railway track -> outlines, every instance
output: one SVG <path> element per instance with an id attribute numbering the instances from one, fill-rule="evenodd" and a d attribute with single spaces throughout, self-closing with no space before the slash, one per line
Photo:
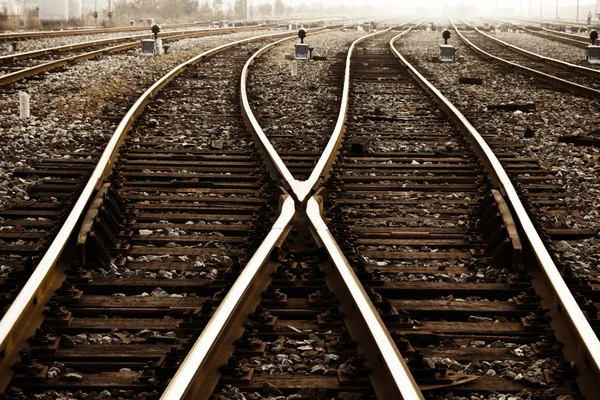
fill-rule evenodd
<path id="1" fill-rule="evenodd" d="M 477 53 L 486 58 L 494 60 L 504 65 L 552 84 L 555 87 L 573 92 L 590 98 L 600 98 L 600 84 L 597 77 L 600 71 L 571 64 L 532 53 L 508 44 L 481 32 L 462 31 L 451 21 L 452 26 L 459 36 L 461 40 Z"/>
<path id="2" fill-rule="evenodd" d="M 366 389 L 356 387 L 366 373 L 365 365 L 381 368 L 382 358 L 375 362 L 368 357 L 383 356 L 387 369 L 392 361 L 382 349 L 386 340 L 394 340 L 404 357 L 408 357 L 408 369 L 422 390 L 433 389 L 437 394 L 510 393 L 527 396 L 523 390 L 548 395 L 577 395 L 572 381 L 550 377 L 555 373 L 563 377 L 572 374 L 571 365 L 556 352 L 560 347 L 550 326 L 538 329 L 550 319 L 540 305 L 550 304 L 557 294 L 568 293 L 543 247 L 535 246 L 535 256 L 525 251 L 509 208 L 516 208 L 520 224 L 527 224 L 528 217 L 496 157 L 481 162 L 475 153 L 491 153 L 477 132 L 456 112 L 469 140 L 444 116 L 393 57 L 387 44 L 392 34 L 356 45 L 359 51 L 353 62 L 353 91 L 349 117 L 356 107 L 357 122 L 348 123 L 344 148 L 327 186 L 327 227 L 320 219 L 321 206 L 316 196 L 308 200 L 307 213 L 317 242 L 328 251 L 329 264 L 325 259 L 310 275 L 306 272 L 315 259 L 298 258 L 298 234 L 288 250 L 289 259 L 274 267 L 266 261 L 268 271 L 278 268 L 268 293 L 278 293 L 278 300 L 287 306 L 273 306 L 271 295 L 250 319 L 257 324 L 247 325 L 245 340 L 234 350 L 228 337 L 217 332 L 228 332 L 235 324 L 223 323 L 226 313 L 246 303 L 244 295 L 230 300 L 215 320 L 214 335 L 203 335 L 166 391 L 174 398 L 201 393 L 214 376 L 214 357 L 222 361 L 224 345 L 235 355 L 228 362 L 226 376 L 219 383 L 215 398 L 227 399 L 259 391 L 264 396 L 315 396 L 318 389 L 327 390 L 328 396 L 357 396 Z M 351 356 L 344 365 L 331 364 L 330 352 L 338 350 L 344 360 L 353 344 L 344 333 L 341 342 L 321 331 L 342 314 L 351 338 L 357 341 L 359 360 Z M 307 284 L 320 270 L 328 286 L 304 300 L 297 299 L 297 285 L 282 285 L 281 277 Z M 380 398 L 393 398 L 394 380 L 376 379 L 384 374 L 371 373 L 371 385 Z M 591 331 L 574 300 L 564 300 L 572 310 L 572 319 L 581 325 L 580 340 L 594 339 L 586 333 Z M 306 376 L 307 364 L 326 375 L 353 376 L 344 393 L 334 378 Z M 369 297 L 375 306 L 353 307 L 361 296 L 351 290 L 353 281 L 371 285 L 362 294 Z M 565 343 L 568 336 L 562 330 L 573 322 L 561 321 L 555 305 L 550 311 Z M 310 182 L 288 182 L 289 187 L 301 201 Z M 526 170 L 526 163 L 507 150 L 499 156 Z M 528 268 L 534 257 L 541 259 L 543 274 Z M 300 311 L 313 316 L 310 326 L 296 319 Z M 360 321 L 370 321 L 371 335 L 365 340 Z M 333 291 L 340 304 L 332 309 L 326 301 L 332 297 L 326 290 Z M 489 190 L 499 183 L 512 204 L 508 206 L 499 191 Z M 249 343 L 256 343 L 259 352 L 252 358 L 247 352 Z M 318 163 L 315 175 L 324 176 L 328 163 Z M 405 381 L 405 398 L 418 395 Z M 534 178 L 529 183 L 531 191 L 544 191 Z M 525 241 L 540 241 L 529 227 Z M 251 285 L 251 272 L 235 285 Z M 397 116 L 397 104 L 406 104 L 406 115 Z M 337 143 L 341 131 L 337 128 L 329 143 Z M 597 389 L 585 387 L 590 380 L 578 379 L 590 394 Z M 374 105 L 367 100 L 375 93 L 381 97 Z M 328 312 L 319 315 L 316 298 Z M 452 106 L 444 102 L 442 107 L 456 113 Z M 378 105 L 384 113 L 369 113 Z M 385 335 L 382 320 L 393 335 Z M 395 91 L 399 83 L 405 90 L 399 94 Z M 388 149 L 398 145 L 405 153 Z M 308 301 L 309 310 L 297 310 Z M 569 344 L 572 356 L 577 345 Z M 553 283 L 544 283 L 546 273 Z M 467 143 L 475 141 L 475 152 Z M 291 330 L 287 322 L 301 328 Z M 263 341 L 270 341 L 263 352 Z M 356 276 L 347 270 L 353 266 Z M 494 171 L 490 177 L 483 170 Z M 238 380 L 231 374 L 238 370 Z"/>
<path id="3" fill-rule="evenodd" d="M 143 35 L 141 36 L 101 40 L 34 51 L 0 57 L 0 86 L 6 85 L 47 72 L 66 67 L 72 64 L 108 54 L 138 49 L 140 45 L 139 40 L 132 41 L 132 39 L 139 39 L 150 36 Z M 227 34 L 243 30 L 255 30 L 264 29 L 263 25 L 240 28 L 229 28 L 210 30 L 205 29 L 182 32 L 171 32 L 161 35 L 164 43 L 190 38 L 206 36 L 217 34 Z M 107 47 L 109 43 L 114 44 Z"/>
<path id="4" fill-rule="evenodd" d="M 200 332 L 206 318 L 206 309 L 212 296 L 235 278 L 236 272 L 264 235 L 264 224 L 270 225 L 274 189 L 253 149 L 252 139 L 245 132 L 236 94 L 237 81 L 249 50 L 282 34 L 277 34 L 256 40 L 245 40 L 204 53 L 159 82 L 135 105 L 128 118 L 108 147 L 95 175 L 110 155 L 114 171 L 97 191 L 78 235 L 79 249 L 76 256 L 55 267 L 49 279 L 56 284 L 62 279 L 67 282 L 50 302 L 49 311 L 35 323 L 42 341 L 29 344 L 38 363 L 18 368 L 10 383 L 30 393 L 54 389 L 94 391 L 98 387 L 140 391 L 155 390 L 158 378 L 143 379 L 146 364 L 170 358 L 172 349 Z M 86 173 L 95 162 L 72 159 L 60 166 L 41 163 L 30 175 L 64 175 L 63 181 L 47 184 L 48 197 L 62 191 L 70 195 L 77 195 L 78 176 Z M 14 284 L 24 281 L 28 266 L 19 257 L 12 265 L 18 271 L 4 282 Z M 16 255 L 26 246 L 12 243 L 5 246 L 5 254 Z M 144 104 L 144 112 L 137 120 L 128 138 L 123 133 Z M 2 384 L 7 386 L 12 374 L 2 373 Z M 160 96 L 149 102 L 149 96 L 163 86 Z M 184 71 L 183 77 L 168 84 L 169 80 Z M 129 372 L 118 367 L 126 364 L 135 371 Z M 84 196 L 93 190 L 93 179 L 90 187 L 85 187 Z M 36 274 L 44 267 L 35 260 Z M 203 98 L 191 94 L 198 90 L 205 94 Z M 123 141 L 123 150 L 117 155 L 118 143 Z M 156 346 L 152 351 L 144 346 L 149 342 Z M 157 368 L 166 371 L 171 367 L 165 364 Z M 30 211 L 33 217 L 42 203 Z M 199 99 L 193 102 L 181 101 L 192 97 Z M 194 132 L 202 125 L 202 136 Z M 53 203 L 55 210 L 63 204 Z M 4 223 L 17 225 L 17 220 Z"/>
<path id="5" fill-rule="evenodd" d="M 6 41 L 10 40 L 14 41 L 54 37 L 77 36 L 84 36 L 96 34 L 101 34 L 119 32 L 127 32 L 144 31 L 150 28 L 149 26 L 127 26 L 125 27 L 93 29 L 71 29 L 56 31 L 42 31 L 22 32 L 0 33 L 0 41 L 6 40 Z M 199 23 L 187 24 L 178 24 L 168 25 L 168 29 L 175 28 L 183 28 L 196 27 L 204 25 L 212 24 L 212 22 L 197 22 Z"/>
<path id="6" fill-rule="evenodd" d="M 338 123 L 307 180 L 296 180 L 260 127 L 247 96 L 248 71 L 257 56 L 275 47 L 270 43 L 246 62 L 249 47 L 228 49 L 202 63 L 220 74 L 220 81 L 187 67 L 181 83 L 158 82 L 153 88 L 167 92 L 151 101 L 126 140 L 114 138 L 100 163 L 112 166 L 118 144 L 125 142 L 111 176 L 97 169 L 75 209 L 76 220 L 93 197 L 77 236 L 80 251 L 69 254 L 78 266 L 95 273 L 67 267 L 67 280 L 76 286 L 63 285 L 48 305 L 44 323 L 27 351 L 21 351 L 21 371 L 32 374 L 12 383 L 28 394 L 49 389 L 92 391 L 113 387 L 113 396 L 130 397 L 125 391 L 160 391 L 174 374 L 162 398 L 208 398 L 216 385 L 215 398 L 239 398 L 238 392 L 297 398 L 358 398 L 375 394 L 379 398 L 419 399 L 430 392 L 443 396 L 453 393 L 479 398 L 498 392 L 543 398 L 570 395 L 597 393 L 599 344 L 545 249 L 500 161 L 509 160 L 515 169 L 533 175 L 524 188 L 536 194 L 555 189 L 539 171 L 507 149 L 496 157 L 473 126 L 395 50 L 394 43 L 402 34 L 388 30 L 356 40 L 347 54 Z M 0 349 L 5 367 L 15 355 L 16 326 L 37 325 L 12 311 L 41 309 L 47 300 L 27 285 L 0 325 Z M 249 157 L 253 162 L 232 166 L 226 136 L 243 136 L 245 119 L 264 155 L 270 175 L 288 189 L 279 200 L 279 217 L 273 212 L 278 194 L 253 150 L 250 135 L 233 154 Z M 200 113 L 198 103 L 185 102 L 186 112 L 172 116 L 159 113 L 184 98 L 196 97 L 200 86 L 207 97 Z M 228 226 L 248 223 L 256 231 L 235 227 L 254 240 L 230 238 Z M 58 360 L 56 381 L 32 377 Z M 202 139 L 192 134 L 194 113 L 203 114 Z M 123 132 L 146 101 L 141 99 L 118 129 Z M 179 276 L 192 262 L 203 262 L 196 276 Z M 579 376 L 565 359 L 555 337 L 562 339 L 565 353 L 577 366 Z M 244 208 L 256 218 L 244 218 L 238 203 L 258 198 Z M 235 83 L 241 76 L 242 107 L 237 106 Z M 52 264 L 41 263 L 29 285 Z M 169 284 L 155 288 L 154 272 Z M 188 235 L 197 227 L 217 234 Z M 220 139 L 214 137 L 225 122 L 230 123 Z M 170 297 L 168 293 L 195 293 L 184 297 Z M 226 93 L 218 98 L 210 96 L 216 89 Z M 70 229 L 80 226 L 69 216 Z M 225 281 L 236 279 L 228 292 Z M 51 247 L 50 256 L 55 259 L 58 250 Z"/>

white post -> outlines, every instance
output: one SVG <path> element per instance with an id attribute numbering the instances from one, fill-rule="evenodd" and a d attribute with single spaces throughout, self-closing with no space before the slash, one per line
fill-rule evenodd
<path id="1" fill-rule="evenodd" d="M 22 119 L 26 119 L 30 117 L 30 106 L 29 102 L 30 100 L 30 96 L 25 92 L 19 92 L 20 112 L 20 118 Z"/>
<path id="2" fill-rule="evenodd" d="M 291 73 L 292 77 L 296 77 L 298 73 L 298 64 L 296 60 L 294 60 L 290 62 L 291 68 Z"/>

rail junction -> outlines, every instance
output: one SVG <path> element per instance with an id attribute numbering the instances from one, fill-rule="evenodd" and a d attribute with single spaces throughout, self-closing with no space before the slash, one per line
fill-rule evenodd
<path id="1" fill-rule="evenodd" d="M 536 112 L 532 104 L 500 104 L 482 111 L 467 101 L 453 102 L 407 43 L 412 38 L 433 34 L 428 20 L 378 18 L 360 33 L 353 20 L 308 30 L 310 40 L 337 43 L 328 53 L 298 67 L 300 75 L 312 67 L 313 81 L 286 79 L 269 92 L 264 86 L 289 74 L 289 50 L 298 34 L 270 25 L 166 32 L 165 40 L 247 32 L 249 36 L 217 46 L 179 64 L 134 100 L 100 151 L 76 151 L 36 160 L 12 173 L 28 185 L 28 199 L 0 210 L 0 251 L 3 316 L 0 325 L 0 387 L 5 398 L 320 399 L 593 399 L 600 395 L 599 266 L 575 268 L 562 255 L 583 240 L 596 240 L 598 228 L 553 226 L 551 221 L 568 214 L 564 182 L 516 136 L 507 138 L 487 130 L 486 111 Z M 489 62 L 496 68 L 578 102 L 599 100 L 598 68 L 536 53 L 495 37 L 482 22 L 451 18 L 442 22 L 464 45 L 448 73 L 468 56 Z M 107 53 L 134 49 L 144 34 L 48 48 L 0 56 L 0 67 L 7 69 L 0 82 L 7 94 L 27 84 L 25 79 L 46 74 Z M 582 46 L 579 39 L 544 30 L 524 28 L 522 33 L 569 46 Z M 592 134 L 569 142 L 597 146 Z M 296 104 L 297 95 L 315 104 Z M 289 118 L 290 107 L 297 107 L 296 118 Z"/>

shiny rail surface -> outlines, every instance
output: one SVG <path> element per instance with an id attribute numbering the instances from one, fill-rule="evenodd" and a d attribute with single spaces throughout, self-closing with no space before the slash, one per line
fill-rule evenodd
<path id="1" fill-rule="evenodd" d="M 255 118 L 248 101 L 246 87 L 250 67 L 257 57 L 288 39 L 283 39 L 263 47 L 248 60 L 242 73 L 241 86 L 242 107 L 244 114 L 260 143 L 273 172 L 280 175 L 291 190 L 297 204 L 307 210 L 297 210 L 298 214 L 306 214 L 319 239 L 324 245 L 341 280 L 341 288 L 347 296 L 350 304 L 355 304 L 357 308 L 356 316 L 364 335 L 369 335 L 367 341 L 373 344 L 370 354 L 371 364 L 375 371 L 371 376 L 371 381 L 375 391 L 381 398 L 392 399 L 419 400 L 424 398 L 395 344 L 363 287 L 322 219 L 318 197 L 308 198 L 313 188 L 321 183 L 320 179 L 332 165 L 343 137 L 343 133 L 349 96 L 350 76 L 350 61 L 354 50 L 359 43 L 369 38 L 390 31 L 389 29 L 364 36 L 353 42 L 348 52 L 344 81 L 344 90 L 338 123 L 322 157 L 310 176 L 315 178 L 304 181 L 297 181 L 290 172 L 277 153 Z M 162 399 L 167 400 L 183 398 L 208 398 L 212 391 L 206 391 L 206 382 L 214 372 L 210 370 L 211 362 L 230 344 L 221 340 L 225 333 L 213 332 L 202 334 L 163 394 Z M 263 260 L 257 259 L 252 265 L 248 265 L 244 270 L 244 276 L 236 281 L 238 296 L 236 300 L 232 299 L 226 306 L 220 306 L 209 323 L 210 328 L 219 327 L 226 332 L 232 328 L 227 323 L 233 316 L 227 314 L 244 303 L 243 288 L 249 287 L 256 280 L 255 273 L 261 272 L 260 266 L 266 264 L 269 253 L 263 253 Z M 266 248 L 272 248 L 268 238 L 264 244 Z M 248 268 L 252 270 L 252 274 L 245 274 Z"/>
<path id="2" fill-rule="evenodd" d="M 66 220 L 31 276 L 11 305 L 0 322 L 0 370 L 12 367 L 18 356 L 18 351 L 34 332 L 40 321 L 36 316 L 42 314 L 48 300 L 56 289 L 60 286 L 62 280 L 56 278 L 64 267 L 61 262 L 63 252 L 72 236 L 78 232 L 80 223 L 87 210 L 88 205 L 111 172 L 118 155 L 119 149 L 136 119 L 153 96 L 190 66 L 196 64 L 206 58 L 232 47 L 260 39 L 289 35 L 289 32 L 257 36 L 225 44 L 207 51 L 189 60 L 175 68 L 152 85 L 132 106 L 119 124 L 103 152 L 90 178 Z M 0 379 L 0 388 L 6 384 L 5 380 L 11 378 L 3 375 Z"/>
<path id="3" fill-rule="evenodd" d="M 161 397 L 163 399 L 207 399 L 212 393 L 220 372 L 213 366 L 224 364 L 233 350 L 234 342 L 243 332 L 242 323 L 253 309 L 259 300 L 260 294 L 267 288 L 270 275 L 276 270 L 276 264 L 268 262 L 274 248 L 286 238 L 292 228 L 291 224 L 296 212 L 293 198 L 286 194 L 281 207 L 280 215 L 267 236 L 250 260 L 213 315 L 200 336 L 184 360 Z"/>
<path id="4" fill-rule="evenodd" d="M 466 44 L 477 53 L 486 58 L 495 60 L 514 69 L 518 69 L 522 72 L 553 84 L 574 93 L 587 97 L 596 99 L 600 99 L 600 90 L 598 90 L 562 79 L 557 77 L 517 63 L 509 61 L 491 54 L 478 47 L 466 38 L 456 26 L 451 19 L 450 23 L 463 42 Z"/>
<path id="5" fill-rule="evenodd" d="M 24 52 L 8 54 L 0 56 L 0 64 L 8 62 L 33 58 L 51 54 L 75 50 L 98 45 L 125 42 L 129 40 L 137 40 L 146 38 L 150 39 L 154 37 L 152 33 L 143 33 L 145 34 L 118 37 L 82 42 L 66 45 Z M 203 29 L 182 31 L 170 31 L 161 33 L 161 38 L 165 38 L 176 35 L 197 32 L 206 32 L 213 31 L 218 32 L 214 29 L 208 29 Z"/>
<path id="6" fill-rule="evenodd" d="M 475 26 L 468 23 L 460 19 L 457 19 L 463 24 L 474 29 L 478 33 L 493 41 L 518 53 L 538 61 L 543 61 L 561 68 L 567 69 L 567 70 L 583 74 L 591 77 L 600 78 L 600 70 L 589 68 L 548 57 L 537 54 L 506 42 L 499 39 L 482 31 Z"/>
<path id="7" fill-rule="evenodd" d="M 61 37 L 68 36 L 76 36 L 108 33 L 121 32 L 128 32 L 148 30 L 149 26 L 142 25 L 133 27 L 128 26 L 124 27 L 108 28 L 97 29 L 93 28 L 52 31 L 24 32 L 4 33 L 0 33 L 0 41 L 5 40 L 21 40 L 39 38 Z M 205 21 L 189 24 L 178 24 L 168 25 L 168 28 L 177 28 L 192 27 L 202 25 L 212 24 L 213 22 Z"/>
<path id="8" fill-rule="evenodd" d="M 538 285 L 534 284 L 536 290 L 541 296 L 552 318 L 551 325 L 560 336 L 559 338 L 565 345 L 565 354 L 579 366 L 578 385 L 587 398 L 595 398 L 600 392 L 600 342 L 562 277 L 527 212 L 512 182 L 496 156 L 485 140 L 461 112 L 436 88 L 405 59 L 393 44 L 405 34 L 401 33 L 390 41 L 390 47 L 401 63 L 407 67 L 410 72 L 432 95 L 444 111 L 462 128 L 468 139 L 484 164 L 488 173 L 506 199 L 530 246 L 539 266 L 538 276 Z"/>
<path id="9" fill-rule="evenodd" d="M 13 73 L 0 76 L 0 86 L 7 85 L 21 80 L 28 77 L 33 76 L 65 66 L 78 62 L 102 56 L 106 54 L 134 49 L 140 46 L 139 42 L 135 41 L 89 52 L 48 62 L 28 68 L 22 69 Z M 255 26 L 253 27 L 231 28 L 212 30 L 196 30 L 189 32 L 176 34 L 171 36 L 163 37 L 163 41 L 171 41 L 204 36 L 209 36 L 215 34 L 227 34 L 237 32 L 241 30 L 250 30 L 264 29 L 264 26 Z M 93 45 L 93 42 L 89 42 L 89 46 Z"/>

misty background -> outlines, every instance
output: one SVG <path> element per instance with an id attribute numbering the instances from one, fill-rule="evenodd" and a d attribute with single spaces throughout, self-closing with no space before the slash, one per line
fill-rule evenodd
<path id="1" fill-rule="evenodd" d="M 552 19 L 558 17 L 567 20 L 585 20 L 591 11 L 595 21 L 598 17 L 600 0 L 465 0 L 459 1 L 439 0 L 241 0 L 0 0 L 0 23 L 11 16 L 16 24 L 30 16 L 28 25 L 35 25 L 35 21 L 47 22 L 52 21 L 68 21 L 72 26 L 95 24 L 94 15 L 97 11 L 100 25 L 106 26 L 127 24 L 131 20 L 138 21 L 143 18 L 153 18 L 158 22 L 184 22 L 213 21 L 222 19 L 239 20 L 245 16 L 249 19 L 288 19 L 314 17 L 357 17 L 372 18 L 380 16 L 438 16 L 458 15 L 463 17 L 480 16 L 519 17 L 537 19 Z"/>

